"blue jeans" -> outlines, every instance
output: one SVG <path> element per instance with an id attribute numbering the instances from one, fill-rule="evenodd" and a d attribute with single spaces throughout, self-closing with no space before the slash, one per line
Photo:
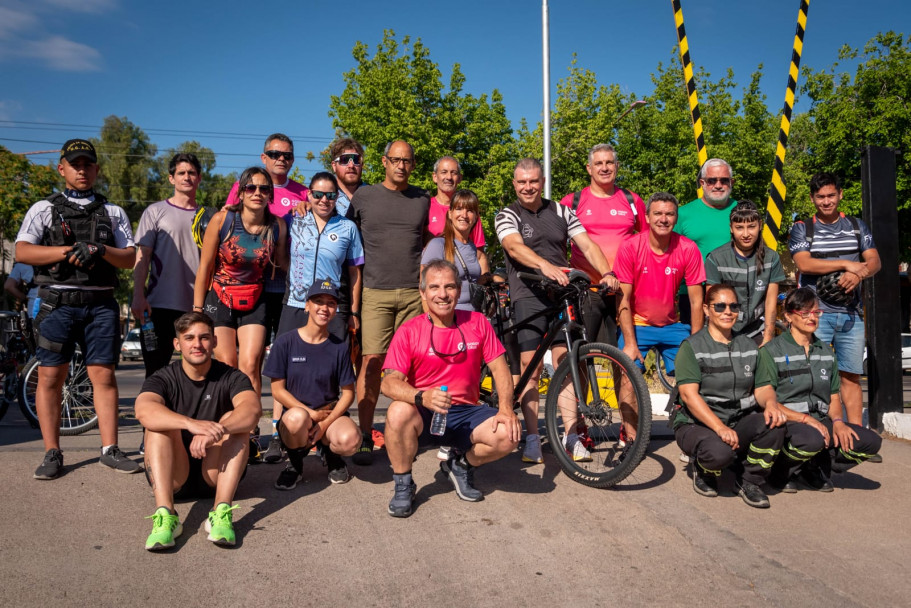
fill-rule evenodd
<path id="1" fill-rule="evenodd" d="M 863 353 L 865 345 L 865 335 L 864 320 L 861 314 L 856 313 L 826 312 L 820 317 L 819 326 L 814 334 L 823 342 L 832 345 L 836 355 L 839 371 L 857 374 L 863 374 Z"/>

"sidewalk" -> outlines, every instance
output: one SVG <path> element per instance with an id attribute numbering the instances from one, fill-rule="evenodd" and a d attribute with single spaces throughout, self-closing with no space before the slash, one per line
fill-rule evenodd
<path id="1" fill-rule="evenodd" d="M 373 467 L 350 466 L 352 482 L 331 487 L 317 457 L 305 459 L 306 482 L 290 493 L 273 490 L 272 483 L 284 464 L 252 466 L 237 495 L 238 547 L 224 550 L 209 543 L 202 528 L 210 503 L 178 504 L 185 532 L 171 553 L 151 554 L 142 549 L 154 503 L 143 475 L 122 476 L 98 465 L 98 431 L 62 439 L 68 473 L 59 480 L 41 483 L 30 478 L 43 452 L 37 431 L 30 430 L 14 409 L 0 423 L 0 480 L 4 518 L 0 526 L 0 596 L 5 604 L 23 606 L 192 606 L 260 603 L 339 606 L 440 605 L 489 606 L 549 605 L 583 606 L 782 605 L 821 606 L 905 606 L 911 587 L 907 573 L 911 539 L 906 523 L 910 506 L 911 443 L 890 440 L 883 443 L 884 464 L 866 464 L 834 479 L 834 494 L 771 495 L 771 510 L 751 510 L 733 493 L 729 478 L 722 479 L 723 497 L 708 499 L 695 495 L 662 420 L 656 418 L 653 449 L 628 481 L 613 490 L 594 490 L 568 480 L 548 452 L 543 466 L 523 465 L 518 453 L 478 470 L 476 481 L 487 497 L 480 503 L 459 502 L 447 482 L 434 475 L 438 465 L 433 450 L 420 454 L 413 469 L 419 490 L 414 515 L 402 521 L 385 514 L 392 487 L 386 452 L 377 452 Z M 125 419 L 119 444 L 134 455 L 139 443 L 139 428 Z"/>

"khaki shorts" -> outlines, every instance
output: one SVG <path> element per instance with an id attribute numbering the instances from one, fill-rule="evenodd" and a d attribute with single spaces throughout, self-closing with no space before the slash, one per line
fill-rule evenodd
<path id="1" fill-rule="evenodd" d="M 361 312 L 361 347 L 363 355 L 383 354 L 387 352 L 394 332 L 405 322 L 422 313 L 420 291 L 416 288 L 390 289 L 392 290 L 364 288 L 362 293 Z"/>

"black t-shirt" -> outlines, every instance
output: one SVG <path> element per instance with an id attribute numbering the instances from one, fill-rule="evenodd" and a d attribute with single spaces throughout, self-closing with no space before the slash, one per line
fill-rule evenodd
<path id="1" fill-rule="evenodd" d="M 328 339 L 318 344 L 312 344 L 304 341 L 297 330 L 280 335 L 273 344 L 263 375 L 273 379 L 284 379 L 286 383 L 285 387 L 294 397 L 309 407 L 318 408 L 339 399 L 340 387 L 354 384 L 356 380 L 354 373 L 347 341 L 341 341 L 330 335 Z"/>
<path id="2" fill-rule="evenodd" d="M 405 191 L 391 191 L 382 184 L 360 186 L 355 193 L 347 214 L 359 227 L 364 247 L 365 258 L 363 283 L 365 287 L 375 289 L 418 288 L 424 229 L 428 222 L 430 199 L 426 191 L 410 185 Z"/>
<path id="3" fill-rule="evenodd" d="M 140 392 L 150 392 L 160 395 L 168 408 L 177 413 L 197 420 L 218 421 L 226 413 L 233 410 L 233 398 L 244 391 L 253 391 L 253 386 L 246 374 L 217 360 L 213 360 L 209 371 L 203 381 L 192 381 L 183 370 L 181 361 L 176 361 L 158 371 L 144 381 Z"/>

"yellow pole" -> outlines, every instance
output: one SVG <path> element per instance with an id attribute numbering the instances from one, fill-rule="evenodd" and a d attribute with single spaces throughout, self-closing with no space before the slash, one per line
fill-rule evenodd
<path id="1" fill-rule="evenodd" d="M 707 159 L 707 152 L 704 139 L 701 115 L 699 110 L 694 73 L 685 30 L 680 0 L 672 0 L 680 56 L 683 68 L 689 105 L 696 143 L 699 166 L 703 166 Z M 699 199 L 704 194 L 700 186 L 698 190 Z"/>

